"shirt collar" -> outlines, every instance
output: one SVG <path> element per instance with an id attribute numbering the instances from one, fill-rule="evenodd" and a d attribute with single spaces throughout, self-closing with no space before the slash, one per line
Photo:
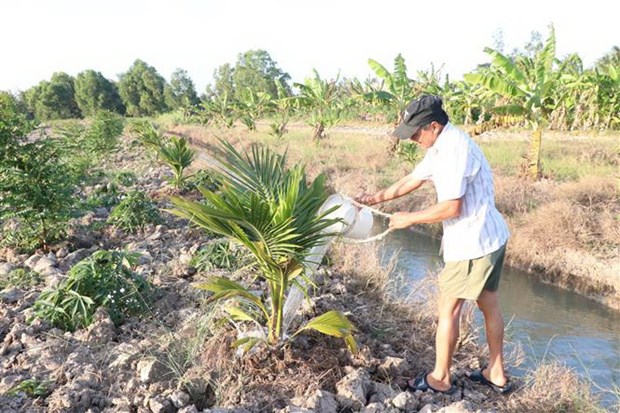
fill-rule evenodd
<path id="1" fill-rule="evenodd" d="M 436 154 L 444 148 L 449 144 L 449 137 L 446 135 L 449 135 L 450 131 L 453 127 L 449 121 L 444 127 L 438 136 L 433 145 L 429 150 Z"/>

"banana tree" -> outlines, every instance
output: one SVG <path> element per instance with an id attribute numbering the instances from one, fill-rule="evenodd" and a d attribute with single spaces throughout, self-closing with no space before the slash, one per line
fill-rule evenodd
<path id="1" fill-rule="evenodd" d="M 222 189 L 217 193 L 204 188 L 199 189 L 205 199 L 201 202 L 174 196 L 171 201 L 175 207 L 171 212 L 189 220 L 198 226 L 225 237 L 245 247 L 249 252 L 259 276 L 266 282 L 268 300 L 264 301 L 241 284 L 223 277 L 212 276 L 199 287 L 214 293 L 210 300 L 236 299 L 238 306 L 229 305 L 225 307 L 232 321 L 249 322 L 261 326 L 261 331 L 266 328 L 266 334 L 241 338 L 234 343 L 247 351 L 261 341 L 274 346 L 283 340 L 283 310 L 286 297 L 290 287 L 294 285 L 306 292 L 304 285 L 311 282 L 305 273 L 304 263 L 311 249 L 326 242 L 332 236 L 327 229 L 336 221 L 325 218 L 332 210 L 319 214 L 320 207 L 327 198 L 324 175 L 320 175 L 312 183 L 308 183 L 304 167 L 299 165 L 286 169 L 286 155 L 274 154 L 267 149 L 253 146 L 250 152 L 243 155 L 227 142 L 221 141 L 217 158 L 221 166 L 214 172 L 222 182 Z M 312 329 L 344 339 L 351 350 L 356 352 L 356 345 L 352 334 L 355 328 L 344 315 L 335 311 L 331 311 L 308 322 L 301 330 Z"/>
<path id="2" fill-rule="evenodd" d="M 297 99 L 303 107 L 309 110 L 309 118 L 308 123 L 313 129 L 313 140 L 319 140 L 325 137 L 327 129 L 337 124 L 339 120 L 339 116 L 342 109 L 342 103 L 339 98 L 338 79 L 330 81 L 322 79 L 316 69 L 313 69 L 314 77 L 308 78 L 302 83 L 294 83 L 295 87 L 299 88 L 300 93 Z"/>
<path id="3" fill-rule="evenodd" d="M 465 80 L 476 85 L 480 85 L 502 97 L 507 98 L 510 103 L 493 108 L 494 113 L 501 115 L 520 116 L 529 123 L 533 129 L 528 158 L 528 170 L 531 177 L 537 179 L 541 177 L 540 160 L 540 154 L 543 126 L 548 119 L 548 115 L 555 109 L 556 104 L 553 99 L 554 89 L 559 80 L 559 72 L 554 70 L 553 65 L 555 61 L 556 41 L 554 28 L 551 26 L 549 35 L 543 47 L 534 58 L 523 56 L 514 59 L 510 58 L 495 50 L 487 47 L 483 50 L 492 57 L 490 67 L 483 69 L 479 72 L 464 75 Z"/>
<path id="4" fill-rule="evenodd" d="M 383 102 L 388 108 L 389 112 L 388 116 L 397 116 L 394 125 L 398 125 L 402 119 L 403 114 L 403 110 L 408 103 L 417 96 L 413 86 L 413 81 L 408 76 L 405 61 L 401 54 L 398 54 L 394 61 L 394 71 L 391 72 L 378 62 L 372 59 L 368 59 L 369 66 L 384 83 L 384 87 L 379 91 L 373 93 L 368 97 Z M 398 138 L 393 138 L 391 151 L 395 153 L 400 142 Z"/>

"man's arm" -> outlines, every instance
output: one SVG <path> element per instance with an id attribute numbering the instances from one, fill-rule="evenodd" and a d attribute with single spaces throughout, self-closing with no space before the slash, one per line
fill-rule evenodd
<path id="1" fill-rule="evenodd" d="M 414 212 L 397 212 L 391 215 L 389 226 L 392 229 L 399 229 L 406 228 L 412 225 L 425 223 L 426 224 L 441 222 L 453 218 L 460 216 L 462 203 L 462 198 L 444 201 L 422 210 Z"/>
<path id="2" fill-rule="evenodd" d="M 388 187 L 373 194 L 362 194 L 355 197 L 356 201 L 367 205 L 371 205 L 395 199 L 405 195 L 419 188 L 426 181 L 413 178 L 411 175 L 407 175 Z"/>

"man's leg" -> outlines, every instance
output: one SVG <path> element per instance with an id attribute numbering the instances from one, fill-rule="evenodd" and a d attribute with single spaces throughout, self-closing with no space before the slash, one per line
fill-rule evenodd
<path id="1" fill-rule="evenodd" d="M 459 336 L 460 313 L 465 299 L 440 296 L 439 301 L 439 317 L 436 335 L 436 358 L 435 367 L 433 371 L 427 378 L 430 385 L 439 390 L 448 390 L 451 386 L 450 373 L 450 369 L 452 358 Z"/>
<path id="2" fill-rule="evenodd" d="M 499 386 L 504 386 L 507 381 L 504 369 L 503 350 L 504 328 L 504 322 L 497 291 L 493 291 L 483 290 L 477 301 L 477 304 L 484 316 L 487 341 L 489 349 L 489 363 L 487 368 L 482 372 L 486 379 Z"/>

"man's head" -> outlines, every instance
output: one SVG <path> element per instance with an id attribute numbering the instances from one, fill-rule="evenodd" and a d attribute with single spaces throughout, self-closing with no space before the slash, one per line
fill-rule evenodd
<path id="1" fill-rule="evenodd" d="M 392 134 L 400 139 L 411 139 L 420 132 L 423 128 L 427 128 L 433 122 L 439 125 L 445 125 L 450 119 L 442 107 L 442 99 L 436 96 L 424 95 L 417 99 L 411 101 L 405 110 L 401 122 Z"/>

